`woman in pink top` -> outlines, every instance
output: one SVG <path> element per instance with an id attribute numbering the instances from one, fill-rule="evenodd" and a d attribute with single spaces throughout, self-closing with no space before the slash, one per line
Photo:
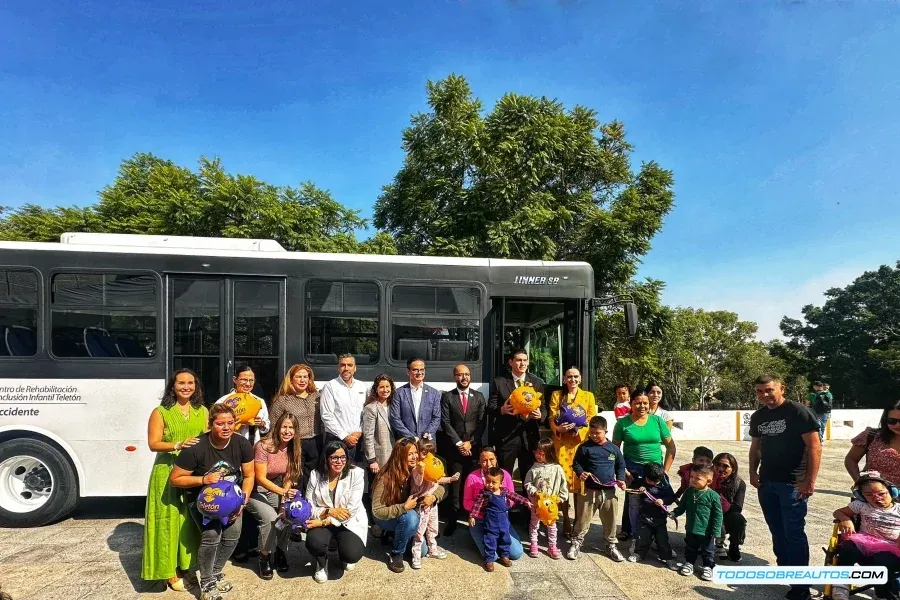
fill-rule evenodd
<path id="1" fill-rule="evenodd" d="M 467 478 L 464 484 L 462 505 L 466 511 L 471 511 L 478 495 L 485 486 L 485 476 L 489 469 L 497 466 L 497 459 L 495 449 L 490 446 L 486 446 L 481 449 L 479 456 L 480 470 L 473 471 Z M 470 528 L 470 533 L 479 551 L 480 556 L 484 556 L 484 525 L 482 520 L 476 520 L 475 525 Z M 514 560 L 520 559 L 524 552 L 522 544 L 514 528 L 510 528 L 511 541 L 509 559 Z M 514 492 L 513 481 L 509 472 L 503 470 L 503 488 L 508 492 Z"/>
<path id="2" fill-rule="evenodd" d="M 884 410 L 880 421 L 880 425 L 878 429 L 867 428 L 851 440 L 852 446 L 844 461 L 845 467 L 855 483 L 860 477 L 859 463 L 865 457 L 865 471 L 879 471 L 882 477 L 895 484 L 900 485 L 900 402 L 896 402 L 894 405 Z"/>
<path id="3" fill-rule="evenodd" d="M 288 571 L 287 551 L 291 530 L 288 526 L 279 531 L 275 526 L 283 498 L 294 498 L 302 471 L 302 440 L 296 435 L 300 426 L 298 418 L 289 412 L 283 412 L 268 435 L 254 446 L 254 466 L 257 485 L 248 502 L 248 509 L 259 524 L 259 576 L 269 581 L 273 576 L 273 566 L 280 574 Z M 269 555 L 274 551 L 274 562 Z"/>

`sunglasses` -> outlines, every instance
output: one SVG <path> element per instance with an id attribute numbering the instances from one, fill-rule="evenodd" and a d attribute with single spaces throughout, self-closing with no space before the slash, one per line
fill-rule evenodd
<path id="1" fill-rule="evenodd" d="M 894 418 L 887 418 L 885 422 L 889 425 L 896 425 L 900 424 L 900 419 Z"/>

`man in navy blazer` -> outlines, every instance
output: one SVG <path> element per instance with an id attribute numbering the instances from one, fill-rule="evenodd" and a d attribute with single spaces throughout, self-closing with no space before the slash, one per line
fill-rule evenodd
<path id="1" fill-rule="evenodd" d="M 390 405 L 389 420 L 397 438 L 406 437 L 428 438 L 434 440 L 437 432 L 441 425 L 441 403 L 442 393 L 436 389 L 424 383 L 425 373 L 425 363 L 423 359 L 414 356 L 407 361 L 409 383 L 397 388 Z"/>

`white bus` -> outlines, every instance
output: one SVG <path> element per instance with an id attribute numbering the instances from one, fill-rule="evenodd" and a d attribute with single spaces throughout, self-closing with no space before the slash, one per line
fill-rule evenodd
<path id="1" fill-rule="evenodd" d="M 65 517 L 81 497 L 144 496 L 154 455 L 147 447 L 146 428 L 151 410 L 159 403 L 168 373 L 186 366 L 198 373 L 208 402 L 231 390 L 231 373 L 236 362 L 250 363 L 257 375 L 258 395 L 271 399 L 289 365 L 302 362 L 312 365 L 320 382 L 336 377 L 337 356 L 351 352 L 357 359 L 359 380 L 370 381 L 382 371 L 404 381 L 406 359 L 417 355 L 427 360 L 429 384 L 451 390 L 453 365 L 468 364 L 476 386 L 482 387 L 506 368 L 504 354 L 517 346 L 529 349 L 533 372 L 552 385 L 561 385 L 561 371 L 571 364 L 582 368 L 586 385 L 593 381 L 593 271 L 587 263 L 286 252 L 276 241 L 74 233 L 62 235 L 61 243 L 0 242 L 0 526 L 42 525 Z"/>

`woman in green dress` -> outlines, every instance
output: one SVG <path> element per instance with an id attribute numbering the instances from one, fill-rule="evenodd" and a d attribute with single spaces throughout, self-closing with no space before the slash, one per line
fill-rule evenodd
<path id="1" fill-rule="evenodd" d="M 148 426 L 148 446 L 156 455 L 150 478 L 146 504 L 142 564 L 142 579 L 147 580 L 166 580 L 168 587 L 176 591 L 186 591 L 182 574 L 191 572 L 200 537 L 183 497 L 183 490 L 170 486 L 169 479 L 175 460 L 181 449 L 194 445 L 207 426 L 208 412 L 204 405 L 202 387 L 194 372 L 189 369 L 180 369 L 174 373 L 168 384 L 160 405 L 151 414 Z"/>

